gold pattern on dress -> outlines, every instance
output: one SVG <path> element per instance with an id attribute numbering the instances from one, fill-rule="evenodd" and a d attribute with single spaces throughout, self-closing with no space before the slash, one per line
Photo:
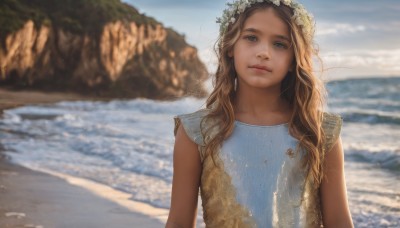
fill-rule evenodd
<path id="1" fill-rule="evenodd" d="M 203 211 L 203 217 L 207 228 L 232 227 L 238 228 L 257 227 L 250 211 L 245 207 L 237 202 L 236 190 L 232 183 L 231 178 L 226 172 L 224 168 L 223 162 L 217 155 L 215 159 L 216 164 L 215 166 L 210 156 L 208 156 L 203 163 L 203 169 L 201 179 L 201 192 Z"/>

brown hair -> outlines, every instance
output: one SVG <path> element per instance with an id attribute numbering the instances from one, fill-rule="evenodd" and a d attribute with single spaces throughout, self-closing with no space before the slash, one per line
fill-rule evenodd
<path id="1" fill-rule="evenodd" d="M 321 183 L 322 177 L 322 169 L 324 133 L 322 127 L 323 109 L 325 90 L 324 86 L 321 82 L 313 73 L 312 58 L 313 55 L 318 56 L 317 50 L 313 47 L 313 43 L 307 39 L 302 32 L 302 28 L 297 25 L 292 19 L 293 11 L 290 7 L 284 5 L 276 6 L 270 3 L 265 2 L 254 4 L 239 15 L 235 15 L 236 23 L 229 25 L 225 33 L 218 39 L 215 49 L 218 59 L 218 66 L 214 80 L 214 88 L 207 100 L 206 107 L 210 110 L 201 123 L 208 120 L 218 120 L 212 121 L 214 125 L 207 129 L 202 129 L 203 136 L 210 135 L 215 126 L 219 126 L 216 134 L 205 142 L 205 156 L 212 156 L 213 160 L 217 150 L 224 140 L 228 138 L 233 131 L 235 118 L 233 105 L 235 97 L 234 82 L 236 74 L 233 61 L 228 54 L 233 48 L 240 35 L 246 19 L 258 10 L 273 7 L 278 16 L 288 25 L 295 56 L 294 64 L 295 68 L 292 72 L 288 72 L 281 84 L 281 96 L 288 101 L 292 108 L 293 112 L 289 122 L 289 131 L 291 135 L 299 140 L 297 151 L 301 148 L 307 151 L 303 165 L 309 168 L 308 174 L 311 175 L 316 183 Z"/>

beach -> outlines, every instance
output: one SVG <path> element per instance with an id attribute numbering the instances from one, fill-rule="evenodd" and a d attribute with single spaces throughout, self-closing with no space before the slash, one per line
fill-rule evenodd
<path id="1" fill-rule="evenodd" d="M 4 148 L 0 147 L 0 227 L 4 228 L 13 227 L 33 227 L 38 228 L 59 227 L 162 227 L 169 211 L 162 209 L 158 209 L 146 204 L 131 200 L 131 194 L 116 190 L 96 182 L 45 170 L 37 171 L 15 164 L 11 158 L 3 153 Z M 0 111 L 25 105 L 45 104 L 64 101 L 89 100 L 89 98 L 72 94 L 33 92 L 17 92 L 0 89 Z"/>
<path id="2" fill-rule="evenodd" d="M 47 205 L 65 204 L 75 208 L 72 210 L 52 210 L 48 213 L 61 213 L 63 216 L 49 215 L 43 220 L 37 214 L 38 220 L 28 221 L 28 218 L 37 216 L 28 210 L 28 205 L 17 208 L 10 208 L 9 204 L 0 201 L 0 205 L 9 207 L 0 212 L 1 220 L 12 219 L 21 222 L 23 218 L 32 224 L 45 225 L 46 219 L 66 218 L 57 222 L 75 221 L 66 217 L 82 214 L 76 208 L 81 208 L 82 201 L 96 209 L 116 206 L 122 210 L 132 212 L 126 217 L 133 218 L 138 214 L 148 222 L 144 227 L 151 227 L 150 222 L 155 221 L 162 225 L 167 218 L 170 201 L 173 172 L 174 116 L 195 111 L 204 107 L 205 100 L 191 97 L 186 97 L 174 101 L 160 101 L 141 98 L 132 99 L 94 100 L 85 98 L 60 102 L 55 99 L 49 103 L 29 103 L 19 107 L 5 110 L 0 121 L 0 140 L 4 153 L 14 163 L 41 173 L 40 178 L 33 171 L 21 172 L 20 176 L 31 175 L 32 184 L 7 172 L 1 175 L 2 192 L 9 187 L 9 194 L 28 188 L 31 197 L 37 202 L 34 190 L 40 193 L 52 191 L 52 195 L 47 192 L 41 201 L 55 199 Z M 355 227 L 399 227 L 400 209 L 399 175 L 400 169 L 400 150 L 398 139 L 400 132 L 400 104 L 399 100 L 400 78 L 364 78 L 332 81 L 328 83 L 329 98 L 327 111 L 341 115 L 343 122 L 341 133 L 345 158 L 345 173 L 349 205 Z M 106 209 L 102 212 L 94 209 L 82 209 L 91 212 L 85 219 L 102 218 L 113 213 L 115 209 Z M 75 192 L 85 192 L 81 198 L 69 198 L 58 189 L 58 185 L 67 186 Z M 1 197 L 1 200 L 8 199 L 12 202 L 24 202 L 41 212 L 46 210 L 31 205 L 29 200 L 21 200 L 22 191 L 19 195 Z M 201 200 L 199 200 L 197 220 L 197 227 L 204 227 Z M 27 213 L 19 221 L 17 213 L 5 218 L 7 212 Z M 7 175 L 16 185 L 4 183 Z M 47 181 L 34 187 L 33 183 L 39 182 L 41 178 Z M 87 220 L 76 220 L 86 226 Z M 124 226 L 122 218 L 117 224 Z M 59 184 L 49 184 L 56 179 Z M 102 205 L 104 201 L 109 203 L 107 207 Z M 130 227 L 143 226 L 134 224 Z"/>

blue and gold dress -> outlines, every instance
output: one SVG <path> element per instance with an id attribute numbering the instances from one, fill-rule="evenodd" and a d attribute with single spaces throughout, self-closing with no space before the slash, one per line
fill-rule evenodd
<path id="1" fill-rule="evenodd" d="M 319 187 L 314 184 L 311 178 L 307 177 L 306 169 L 302 165 L 301 160 L 305 153 L 301 149 L 297 154 L 295 151 L 298 141 L 289 134 L 288 124 L 284 124 L 269 126 L 252 125 L 236 121 L 232 135 L 224 141 L 218 152 L 218 156 L 214 157 L 215 164 L 210 156 L 204 157 L 204 142 L 211 138 L 213 133 L 203 138 L 200 126 L 207 127 L 201 121 L 208 111 L 204 109 L 193 113 L 175 116 L 175 135 L 178 127 L 182 124 L 189 138 L 198 145 L 202 164 L 202 169 L 200 189 L 202 201 L 204 221 L 207 227 L 215 228 L 230 227 L 321 227 L 322 221 L 320 206 Z M 325 131 L 326 143 L 323 151 L 330 151 L 340 133 L 342 119 L 336 115 L 324 113 L 323 127 Z"/>

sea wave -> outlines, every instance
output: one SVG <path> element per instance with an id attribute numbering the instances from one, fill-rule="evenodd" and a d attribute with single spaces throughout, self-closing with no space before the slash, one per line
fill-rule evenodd
<path id="1" fill-rule="evenodd" d="M 371 163 L 379 167 L 392 171 L 396 173 L 400 173 L 400 148 L 396 150 L 382 150 L 378 151 L 373 149 L 363 148 L 358 149 L 353 147 L 346 150 L 345 155 L 347 159 L 354 161 Z"/>
<path id="2" fill-rule="evenodd" d="M 204 99 L 199 99 L 191 97 L 187 97 L 173 102 L 167 101 L 160 101 L 144 99 L 124 100 L 114 100 L 106 102 L 97 101 L 97 102 L 90 101 L 70 102 L 62 102 L 58 103 L 53 107 L 58 108 L 63 110 L 92 112 L 93 111 L 110 111 L 114 110 L 125 111 L 134 111 L 146 114 L 152 113 L 157 114 L 168 114 L 183 113 L 189 110 L 196 110 L 204 107 L 205 101 Z"/>
<path id="3" fill-rule="evenodd" d="M 340 106 L 345 102 L 346 102 L 358 105 L 368 105 L 378 107 L 384 106 L 388 106 L 393 108 L 397 108 L 400 109 L 400 101 L 384 99 L 382 97 L 381 99 L 377 98 L 373 99 L 371 98 L 367 99 L 363 98 L 352 98 L 350 97 L 345 99 L 333 98 L 329 97 L 329 103 L 335 105 L 340 105 Z"/>
<path id="4" fill-rule="evenodd" d="M 346 123 L 347 122 L 365 123 L 372 124 L 379 124 L 400 125 L 400 113 L 398 112 L 385 111 L 370 109 L 364 109 L 356 107 L 330 107 L 329 111 L 340 114 Z"/>
<path id="5" fill-rule="evenodd" d="M 343 113 L 341 113 L 341 115 L 345 121 L 350 122 L 362 122 L 372 124 L 391 124 L 400 125 L 400 119 L 399 115 L 393 113 L 375 112 L 370 112 L 366 110 L 361 110 L 357 112 Z"/>

